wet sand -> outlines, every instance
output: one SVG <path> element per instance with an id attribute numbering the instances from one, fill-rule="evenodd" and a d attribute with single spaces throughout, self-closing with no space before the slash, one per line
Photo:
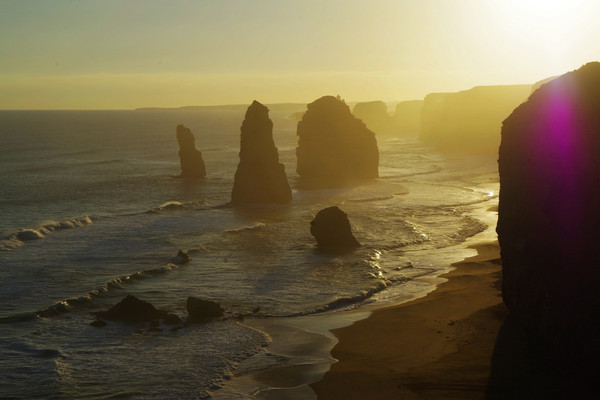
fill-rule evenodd
<path id="1" fill-rule="evenodd" d="M 498 332 L 509 311 L 502 302 L 500 287 L 501 269 L 498 242 L 487 242 L 471 245 L 479 254 L 453 265 L 457 268 L 441 277 L 449 279 L 426 296 L 410 302 L 374 311 L 370 317 L 343 328 L 332 331 L 339 340 L 331 355 L 340 362 L 333 364 L 322 380 L 311 385 L 319 399 L 484 399 L 491 366 L 491 360 Z"/>

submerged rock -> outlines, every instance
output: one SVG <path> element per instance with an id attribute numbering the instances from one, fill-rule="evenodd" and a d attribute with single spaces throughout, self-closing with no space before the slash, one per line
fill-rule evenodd
<path id="1" fill-rule="evenodd" d="M 182 125 L 178 125 L 176 129 L 176 134 L 179 145 L 179 154 L 181 170 L 181 174 L 177 177 L 184 178 L 202 178 L 206 176 L 205 164 L 204 163 L 201 152 L 195 148 L 195 139 L 190 129 L 189 129 Z"/>
<path id="2" fill-rule="evenodd" d="M 224 310 L 219 303 L 190 296 L 187 299 L 186 303 L 186 307 L 188 314 L 188 318 L 187 322 L 191 323 L 195 323 L 204 322 L 207 320 L 220 317 L 224 315 Z"/>
<path id="3" fill-rule="evenodd" d="M 234 184 L 231 196 L 231 203 L 235 205 L 241 204 L 264 203 L 289 203 L 292 199 L 291 190 L 285 172 L 284 165 L 279 162 L 278 151 L 274 144 L 272 131 L 273 124 L 268 115 L 269 109 L 255 100 L 248 108 L 241 129 L 240 150 L 239 154 L 240 160 L 235 175 Z"/>
<path id="4" fill-rule="evenodd" d="M 336 206 L 332 206 L 319 211 L 315 217 L 311 222 L 310 232 L 316 239 L 318 247 L 322 249 L 333 250 L 346 250 L 355 248 L 360 246 L 360 244 L 353 235 L 351 230 L 351 226 L 346 213 Z"/>
<path id="5" fill-rule="evenodd" d="M 100 328 L 105 326 L 108 324 L 105 321 L 97 319 L 97 320 L 92 321 L 90 324 L 91 326 Z"/>
<path id="6" fill-rule="evenodd" d="M 324 183 L 328 186 L 336 186 L 363 180 L 378 178 L 378 170 L 379 156 L 375 134 L 366 127 L 364 123 L 353 115 L 343 100 L 332 96 L 325 96 L 307 105 L 307 110 L 297 127 L 297 132 L 299 139 L 296 151 L 297 157 L 297 173 L 304 180 L 317 180 Z"/>
<path id="7" fill-rule="evenodd" d="M 132 295 L 128 295 L 116 305 L 104 312 L 97 313 L 97 317 L 107 319 L 116 320 L 125 323 L 132 324 L 142 322 L 148 322 L 159 319 L 165 314 L 149 303 L 141 300 Z"/>
<path id="8" fill-rule="evenodd" d="M 497 231 L 501 249 L 503 268 L 503 297 L 513 316 L 541 343 L 549 349 L 553 358 L 587 358 L 599 355 L 598 335 L 600 335 L 600 298 L 597 287 L 600 276 L 600 230 L 600 63 L 590 63 L 542 85 L 504 121 L 499 156 L 500 190 Z"/>
<path id="9" fill-rule="evenodd" d="M 178 254 L 173 258 L 172 258 L 171 262 L 175 263 L 176 264 L 184 264 L 189 262 L 189 257 L 187 253 L 182 251 L 183 250 L 179 250 Z"/>

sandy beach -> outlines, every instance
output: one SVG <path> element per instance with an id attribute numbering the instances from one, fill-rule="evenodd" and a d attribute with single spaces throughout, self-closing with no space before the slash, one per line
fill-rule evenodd
<path id="1" fill-rule="evenodd" d="M 442 276 L 448 280 L 426 296 L 410 302 L 374 311 L 370 317 L 343 328 L 332 331 L 339 341 L 332 351 L 332 356 L 339 361 L 333 364 L 322 380 L 312 385 L 319 399 L 396 399 L 484 399 L 491 366 L 491 360 L 498 331 L 509 312 L 502 302 L 500 287 L 501 268 L 498 242 L 484 242 L 471 245 L 479 254 L 455 264 L 456 269 Z"/>

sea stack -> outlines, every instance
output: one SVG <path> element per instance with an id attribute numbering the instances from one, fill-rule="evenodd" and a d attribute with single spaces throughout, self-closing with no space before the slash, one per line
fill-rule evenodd
<path id="1" fill-rule="evenodd" d="M 273 140 L 273 124 L 268 115 L 268 108 L 254 100 L 247 110 L 241 129 L 240 151 L 239 153 L 240 161 L 236 170 L 231 198 L 231 205 L 250 204 L 289 203 L 292 199 L 291 189 L 288 183 L 283 164 L 279 163 L 278 151 Z"/>
<path id="2" fill-rule="evenodd" d="M 375 134 L 367 128 L 363 122 L 352 114 L 348 106 L 339 97 L 325 96 L 307 105 L 307 110 L 297 127 L 298 145 L 296 152 L 297 156 L 297 173 L 304 180 L 316 181 L 331 186 L 378 178 L 378 170 L 379 156 Z"/>
<path id="3" fill-rule="evenodd" d="M 368 129 L 372 131 L 378 135 L 391 133 L 392 129 L 392 119 L 387 110 L 387 105 L 382 101 L 371 101 L 369 102 L 362 102 L 355 105 L 352 111 L 353 115 L 363 121 Z"/>
<path id="4" fill-rule="evenodd" d="M 179 145 L 179 154 L 181 169 L 181 174 L 177 177 L 184 178 L 202 178 L 206 176 L 205 164 L 204 163 L 201 152 L 195 148 L 195 139 L 190 129 L 189 129 L 182 125 L 178 125 L 176 129 L 176 134 Z"/>
<path id="5" fill-rule="evenodd" d="M 600 278 L 600 107 L 600 63 L 594 62 L 552 80 L 542 85 L 503 122 L 499 158 L 500 190 L 497 232 L 501 248 L 503 268 L 503 297 L 513 317 L 534 338 L 530 342 L 542 346 L 543 352 L 562 369 L 574 366 L 596 365 L 600 347 L 600 296 L 597 291 Z"/>
<path id="6" fill-rule="evenodd" d="M 315 238 L 320 249 L 332 251 L 337 251 L 350 250 L 360 246 L 360 244 L 353 235 L 351 230 L 351 226 L 346 213 L 336 206 L 332 206 L 319 211 L 311 222 L 310 232 Z"/>

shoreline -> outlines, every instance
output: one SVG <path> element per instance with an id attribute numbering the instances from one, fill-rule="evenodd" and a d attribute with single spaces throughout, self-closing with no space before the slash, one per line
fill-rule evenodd
<path id="1" fill-rule="evenodd" d="M 215 393 L 215 399 L 226 398 L 226 394 L 249 395 L 257 399 L 280 399 L 300 400 L 322 398 L 372 398 L 373 391 L 368 386 L 379 386 L 377 382 L 367 377 L 364 393 L 359 389 L 350 389 L 345 393 L 328 396 L 323 388 L 329 385 L 347 388 L 349 380 L 360 381 L 354 376 L 349 376 L 337 382 L 331 382 L 331 375 L 335 374 L 340 365 L 350 361 L 346 356 L 338 354 L 339 347 L 345 345 L 348 339 L 343 333 L 363 324 L 368 327 L 373 316 L 399 308 L 410 307 L 440 296 L 439 291 L 461 270 L 461 265 L 476 262 L 489 263 L 490 260 L 499 259 L 499 249 L 494 228 L 497 214 L 497 200 L 493 199 L 471 209 L 468 214 L 486 223 L 488 228 L 456 246 L 449 248 L 435 262 L 443 271 L 437 274 L 421 276 L 417 280 L 427 284 L 421 290 L 381 299 L 353 310 L 333 311 L 321 314 L 279 319 L 246 319 L 243 324 L 268 334 L 272 340 L 271 344 L 258 354 L 250 359 L 250 365 L 239 369 L 233 377 L 226 382 L 222 390 Z M 387 347 L 392 348 L 396 332 L 402 329 L 402 321 L 397 321 L 389 326 L 384 318 L 374 329 L 384 330 L 383 340 L 375 343 L 376 351 L 372 354 L 376 374 L 381 373 L 384 363 L 379 369 L 380 357 L 389 354 Z M 360 341 L 372 341 L 367 332 L 356 335 L 353 339 L 360 348 Z M 492 262 L 492 271 L 484 271 L 482 275 L 498 274 L 502 267 Z M 499 287 L 494 304 L 502 303 Z M 386 398 L 398 396 L 397 392 L 374 398 Z M 430 260 L 432 254 L 421 254 L 418 258 Z M 357 370 L 363 367 L 362 361 L 357 364 Z M 492 347 L 495 341 L 496 329 L 493 334 Z M 280 357 L 282 361 L 274 363 L 274 359 Z M 438 250 L 430 250 L 426 253 L 435 252 L 439 256 Z M 262 362 L 269 364 L 256 368 Z M 506 310 L 500 309 L 501 314 Z"/>
<path id="2" fill-rule="evenodd" d="M 493 352 L 497 334 L 508 312 L 502 301 L 500 288 L 501 270 L 498 241 L 475 240 L 468 247 L 477 250 L 477 255 L 452 264 L 455 269 L 441 276 L 447 280 L 425 296 L 412 301 L 375 310 L 368 318 L 356 322 L 350 326 L 332 331 L 338 340 L 331 354 L 338 362 L 334 364 L 321 380 L 310 385 L 320 399 L 404 398 L 409 399 L 479 399 L 485 397 Z"/>

